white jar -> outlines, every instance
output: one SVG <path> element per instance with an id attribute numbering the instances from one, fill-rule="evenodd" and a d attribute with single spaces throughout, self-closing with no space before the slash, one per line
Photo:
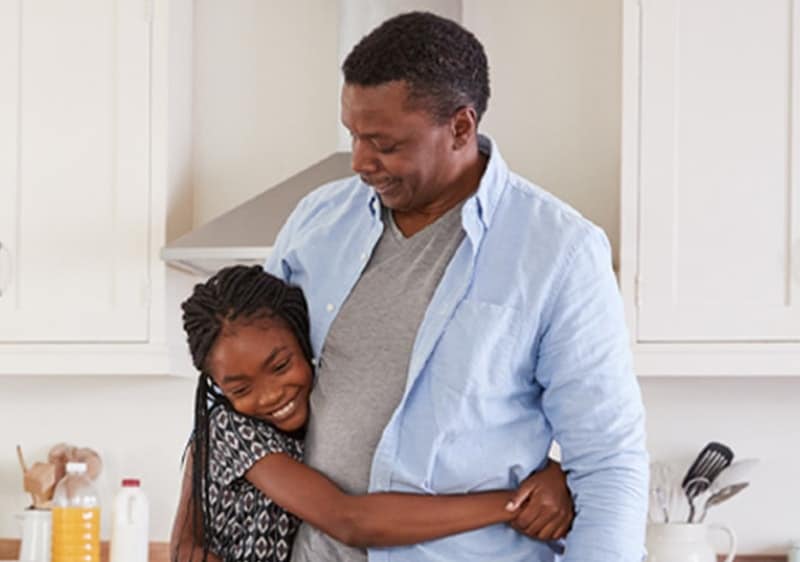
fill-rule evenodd
<path id="1" fill-rule="evenodd" d="M 717 562 L 717 556 L 708 536 L 710 530 L 722 531 L 728 535 L 729 543 L 729 551 L 723 562 L 733 562 L 736 552 L 737 541 L 734 532 L 728 527 L 723 525 L 702 523 L 698 524 L 670 523 L 666 524 L 648 524 L 646 544 L 648 552 L 647 562 Z"/>
<path id="2" fill-rule="evenodd" d="M 16 515 L 22 526 L 21 543 L 19 557 L 19 561 L 51 562 L 51 511 L 43 509 L 30 509 Z"/>
<path id="3" fill-rule="evenodd" d="M 791 545 L 789 549 L 788 556 L 788 562 L 800 562 L 800 541 L 794 541 Z"/>
<path id="4" fill-rule="evenodd" d="M 116 496 L 113 504 L 112 527 L 110 550 L 110 562 L 148 562 L 148 537 L 149 515 L 148 501 L 137 479 L 124 479 L 122 483 L 122 487 Z"/>

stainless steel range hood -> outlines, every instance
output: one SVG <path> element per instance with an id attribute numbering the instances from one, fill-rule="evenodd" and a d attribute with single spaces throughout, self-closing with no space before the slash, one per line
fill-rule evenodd
<path id="1" fill-rule="evenodd" d="M 166 245 L 161 252 L 162 259 L 174 266 L 195 274 L 210 275 L 222 267 L 236 263 L 252 264 L 263 263 L 268 255 L 283 224 L 298 202 L 307 194 L 323 184 L 352 175 L 349 152 L 337 152 L 324 159 L 207 223 Z"/>

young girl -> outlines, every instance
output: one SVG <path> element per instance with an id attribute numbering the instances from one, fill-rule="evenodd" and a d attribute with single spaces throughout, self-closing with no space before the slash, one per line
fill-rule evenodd
<path id="1" fill-rule="evenodd" d="M 307 419 L 313 378 L 307 307 L 302 291 L 264 272 L 261 267 L 234 266 L 220 271 L 205 283 L 196 286 L 192 295 L 183 303 L 185 329 L 193 362 L 200 372 L 196 393 L 194 429 L 185 467 L 181 498 L 172 533 L 173 559 L 243 561 L 289 561 L 292 543 L 300 518 L 347 545 L 363 547 L 411 544 L 512 520 L 523 499 L 512 503 L 513 491 L 482 492 L 468 495 L 430 496 L 395 493 L 379 493 L 357 496 L 347 495 L 323 475 L 303 464 L 303 429 Z M 554 494 L 559 507 L 548 517 L 549 539 L 563 536 L 572 520 L 572 504 L 560 469 L 555 465 L 534 476 L 543 479 L 537 493 Z"/>

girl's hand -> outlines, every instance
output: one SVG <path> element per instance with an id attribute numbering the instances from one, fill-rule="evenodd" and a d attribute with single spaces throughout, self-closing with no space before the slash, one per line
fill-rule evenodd
<path id="1" fill-rule="evenodd" d="M 519 488 L 507 507 L 509 511 L 518 511 L 510 524 L 516 530 L 534 539 L 545 541 L 563 538 L 570 529 L 574 516 L 574 509 L 571 495 L 566 482 L 566 474 L 562 471 L 560 463 L 550 460 L 544 469 L 534 473 L 521 483 Z"/>

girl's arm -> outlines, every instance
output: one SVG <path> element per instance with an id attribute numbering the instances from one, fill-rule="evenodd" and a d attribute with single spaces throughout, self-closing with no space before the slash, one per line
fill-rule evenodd
<path id="1" fill-rule="evenodd" d="M 187 562 L 191 560 L 196 561 L 202 560 L 202 537 L 193 535 L 190 505 L 199 511 L 199 504 L 191 501 L 191 471 L 192 461 L 191 448 L 186 453 L 181 488 L 181 492 L 177 510 L 173 524 L 170 540 L 170 554 L 172 562 Z M 209 552 L 206 562 L 222 562 L 215 554 Z"/>
<path id="2" fill-rule="evenodd" d="M 244 476 L 268 497 L 288 511 L 341 542 L 354 547 L 389 546 L 413 544 L 494 524 L 511 521 L 516 513 L 506 506 L 515 494 L 511 491 L 481 492 L 467 495 L 451 495 L 431 496 L 397 493 L 379 493 L 355 496 L 347 495 L 322 474 L 282 453 L 273 453 L 257 461 Z"/>
<path id="3" fill-rule="evenodd" d="M 574 519 L 574 508 L 570 491 L 566 483 L 566 476 L 559 463 L 549 460 L 546 467 L 530 476 L 520 484 L 514 502 L 515 506 L 525 502 L 515 514 L 511 526 L 518 531 L 530 537 L 547 541 L 562 538 L 566 535 Z"/>

